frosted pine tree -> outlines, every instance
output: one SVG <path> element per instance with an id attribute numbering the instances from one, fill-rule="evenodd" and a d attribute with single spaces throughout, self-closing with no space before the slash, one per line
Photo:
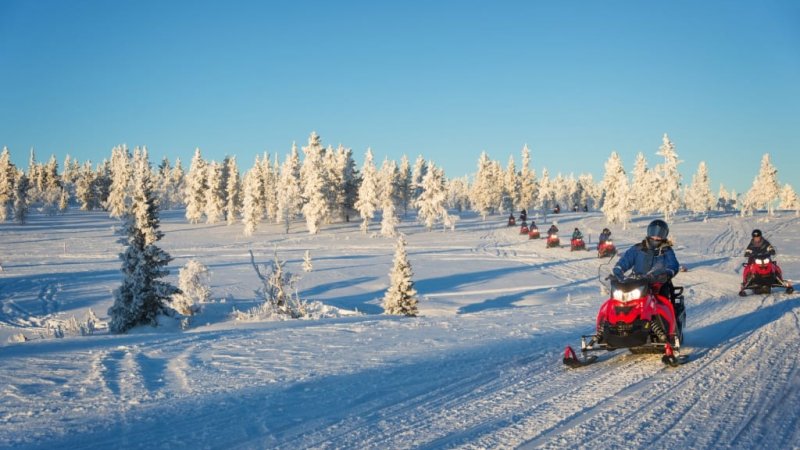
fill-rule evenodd
<path id="1" fill-rule="evenodd" d="M 184 196 L 186 207 L 185 216 L 190 223 L 199 223 L 205 209 L 207 182 L 207 174 L 206 163 L 203 159 L 199 148 L 196 148 L 190 167 L 189 171 L 185 179 L 185 187 Z"/>
<path id="2" fill-rule="evenodd" d="M 412 192 L 411 203 L 413 204 L 422 192 L 422 181 L 427 172 L 428 168 L 427 164 L 422 155 L 418 155 L 412 170 L 412 177 L 411 186 Z"/>
<path id="3" fill-rule="evenodd" d="M 279 174 L 278 161 L 271 162 L 269 155 L 265 153 L 261 166 L 262 188 L 262 202 L 265 215 L 268 221 L 278 223 L 277 191 L 278 192 L 277 182 Z"/>
<path id="4" fill-rule="evenodd" d="M 696 213 L 705 213 L 711 210 L 715 206 L 714 198 L 710 188 L 710 182 L 705 162 L 700 162 L 698 168 L 697 173 L 693 176 L 692 183 L 687 189 L 685 198 L 686 208 Z"/>
<path id="5" fill-rule="evenodd" d="M 418 314 L 418 304 L 417 293 L 414 288 L 413 275 L 413 271 L 406 252 L 406 242 L 404 236 L 400 235 L 396 244 L 392 271 L 390 274 L 390 285 L 384 296 L 383 303 L 383 307 L 386 314 L 395 315 L 402 315 L 414 317 Z"/>
<path id="6" fill-rule="evenodd" d="M 769 217 L 774 215 L 774 202 L 778 197 L 780 193 L 780 186 L 777 177 L 777 169 L 770 163 L 770 154 L 764 154 L 762 158 L 759 172 L 754 180 L 751 188 L 745 195 L 742 207 L 742 215 L 749 214 L 758 209 L 767 209 Z"/>
<path id="7" fill-rule="evenodd" d="M 181 314 L 188 315 L 194 315 L 198 310 L 198 305 L 204 303 L 209 302 L 211 298 L 210 277 L 210 273 L 208 267 L 194 259 L 190 259 L 183 268 L 179 269 L 179 288 L 181 292 L 176 293 L 172 298 L 172 307 Z"/>
<path id="8" fill-rule="evenodd" d="M 601 208 L 608 224 L 621 224 L 625 230 L 630 217 L 628 202 L 628 194 L 629 190 L 627 177 L 621 160 L 616 152 L 612 152 L 610 157 L 605 164 L 605 175 L 603 181 L 603 189 L 605 193 L 604 205 Z"/>
<path id="9" fill-rule="evenodd" d="M 378 174 L 374 165 L 372 151 L 368 148 L 366 153 L 364 162 L 361 171 L 362 177 L 362 181 L 358 191 L 358 199 L 355 203 L 355 207 L 359 212 L 362 222 L 360 228 L 363 233 L 367 235 L 369 223 L 374 217 L 376 210 L 378 209 L 380 196 Z"/>
<path id="10" fill-rule="evenodd" d="M 205 207 L 204 211 L 206 218 L 206 222 L 210 224 L 214 224 L 220 221 L 224 216 L 224 212 L 226 203 L 224 195 L 223 174 L 223 167 L 215 161 L 213 161 L 206 165 L 207 173 L 206 178 L 207 188 L 205 192 Z"/>
<path id="11" fill-rule="evenodd" d="M 342 175 L 342 186 L 340 191 L 344 194 L 341 198 L 342 204 L 338 206 L 342 215 L 342 220 L 349 221 L 349 217 L 354 208 L 355 202 L 357 201 L 358 191 L 360 184 L 360 174 L 358 170 L 350 148 L 339 147 L 336 154 L 338 167 Z"/>
<path id="12" fill-rule="evenodd" d="M 226 193 L 225 217 L 227 225 L 233 225 L 238 219 L 241 209 L 241 184 L 239 172 L 235 156 L 226 159 L 225 171 L 226 187 L 225 185 Z"/>
<path id="13" fill-rule="evenodd" d="M 258 157 L 256 157 L 256 165 L 245 174 L 243 186 L 242 222 L 244 223 L 244 232 L 245 236 L 249 236 L 254 233 L 263 216 L 263 208 L 261 204 L 262 182 L 258 167 Z"/>
<path id="14" fill-rule="evenodd" d="M 28 199 L 29 183 L 28 178 L 23 171 L 18 171 L 15 178 L 14 187 L 13 209 L 14 213 L 14 221 L 18 224 L 25 224 L 27 220 L 29 207 L 29 197 Z"/>
<path id="15" fill-rule="evenodd" d="M 513 155 L 510 155 L 506 170 L 503 175 L 503 188 L 504 192 L 503 205 L 504 210 L 509 212 L 517 210 L 520 206 L 521 202 L 521 198 L 520 191 L 521 183 L 519 175 L 517 172 Z"/>
<path id="16" fill-rule="evenodd" d="M 471 209 L 470 196 L 470 189 L 468 177 L 464 176 L 465 177 L 450 179 L 446 184 L 446 204 L 448 208 L 454 209 L 460 212 Z"/>
<path id="17" fill-rule="evenodd" d="M 681 176 L 678 169 L 679 161 L 674 145 L 665 133 L 662 139 L 662 145 L 657 153 L 664 158 L 664 163 L 656 166 L 655 171 L 658 176 L 659 188 L 655 191 L 658 195 L 659 211 L 663 213 L 664 219 L 668 222 L 673 215 L 677 212 L 681 204 Z"/>
<path id="18" fill-rule="evenodd" d="M 487 216 L 494 213 L 495 209 L 500 203 L 502 193 L 501 189 L 502 183 L 495 169 L 495 166 L 484 150 L 479 157 L 477 170 L 472 188 L 470 199 L 474 210 L 482 216 L 482 220 L 486 220 Z"/>
<path id="19" fill-rule="evenodd" d="M 529 210 L 535 206 L 537 197 L 537 185 L 535 171 L 530 168 L 530 160 L 531 162 L 530 150 L 526 143 L 521 152 L 522 161 L 521 159 L 520 186 L 520 207 Z"/>
<path id="20" fill-rule="evenodd" d="M 169 274 L 166 267 L 172 259 L 168 253 L 159 248 L 155 243 L 163 237 L 160 227 L 157 202 L 153 190 L 150 168 L 146 151 L 135 151 L 134 158 L 133 192 L 131 210 L 125 217 L 124 236 L 120 241 L 126 247 L 121 255 L 123 279 L 121 284 L 114 292 L 114 302 L 108 313 L 111 319 L 110 330 L 115 333 L 123 333 L 135 326 L 143 324 L 157 325 L 157 315 L 167 312 L 167 302 L 180 290 L 162 279 Z"/>
<path id="21" fill-rule="evenodd" d="M 794 210 L 796 216 L 800 216 L 800 199 L 796 193 L 793 189 L 791 185 L 785 184 L 781 191 L 780 196 L 780 208 L 786 210 Z"/>
<path id="22" fill-rule="evenodd" d="M 159 204 L 161 210 L 167 210 L 172 208 L 171 198 L 169 192 L 170 181 L 172 168 L 168 158 L 164 157 L 158 166 L 153 179 L 154 188 L 156 193 Z"/>
<path id="23" fill-rule="evenodd" d="M 631 211 L 636 211 L 640 214 L 651 214 L 657 211 L 657 202 L 653 201 L 655 192 L 653 184 L 654 178 L 654 173 L 648 169 L 648 164 L 645 155 L 640 152 L 637 154 L 632 175 L 632 179 L 629 194 L 629 207 Z"/>
<path id="24" fill-rule="evenodd" d="M 598 200 L 601 194 L 598 193 L 601 189 L 594 183 L 592 174 L 581 174 L 578 179 L 578 183 L 580 187 L 579 205 L 582 205 L 588 209 L 594 209 L 599 200 Z"/>
<path id="25" fill-rule="evenodd" d="M 0 223 L 6 222 L 11 216 L 14 197 L 14 182 L 16 170 L 10 159 L 10 152 L 5 146 L 0 154 Z"/>
<path id="26" fill-rule="evenodd" d="M 445 179 L 443 169 L 436 167 L 434 163 L 430 162 L 428 166 L 428 171 L 423 179 L 422 188 L 422 192 L 416 201 L 415 206 L 418 210 L 418 221 L 425 224 L 426 227 L 430 232 L 438 221 L 450 221 L 450 218 L 445 207 L 446 198 Z"/>
<path id="27" fill-rule="evenodd" d="M 114 147 L 112 150 L 111 161 L 111 186 L 108 198 L 105 207 L 109 211 L 109 216 L 113 218 L 119 218 L 123 216 L 129 207 L 130 185 L 132 176 L 131 167 L 131 155 L 126 145 Z"/>
<path id="28" fill-rule="evenodd" d="M 281 168 L 278 186 L 278 215 L 279 219 L 284 225 L 286 234 L 288 233 L 291 222 L 300 211 L 302 207 L 302 187 L 300 183 L 300 164 L 297 147 L 294 143 L 291 152 L 286 158 Z"/>
<path id="29" fill-rule="evenodd" d="M 185 190 L 184 182 L 185 180 L 185 173 L 180 158 L 176 158 L 175 165 L 171 172 L 170 176 L 169 189 L 170 203 L 174 206 L 185 205 L 183 194 Z"/>
<path id="30" fill-rule="evenodd" d="M 408 157 L 404 154 L 402 154 L 399 170 L 400 176 L 399 195 L 400 193 L 400 204 L 403 209 L 403 215 L 407 214 L 408 207 L 411 201 L 412 195 L 412 177 L 413 175 Z"/>
<path id="31" fill-rule="evenodd" d="M 302 267 L 305 272 L 311 272 L 313 269 L 313 264 L 311 258 L 310 250 L 306 250 L 304 256 L 303 264 Z"/>
<path id="32" fill-rule="evenodd" d="M 543 211 L 545 222 L 547 219 L 547 214 L 555 207 L 555 199 L 556 193 L 554 188 L 554 184 L 550 179 L 548 170 L 544 167 L 542 171 L 542 176 L 538 183 L 537 204 Z"/>
<path id="33" fill-rule="evenodd" d="M 96 183 L 96 174 L 92 168 L 91 164 L 88 160 L 81 168 L 79 177 L 76 183 L 76 199 L 80 205 L 80 209 L 84 211 L 89 211 L 94 209 L 97 204 L 96 193 L 94 188 Z"/>
<path id="34" fill-rule="evenodd" d="M 396 228 L 399 222 L 396 212 L 397 205 L 400 203 L 400 173 L 394 161 L 385 160 L 379 174 L 380 188 L 379 186 L 380 197 L 379 201 L 382 212 L 381 231 L 381 235 L 388 237 L 392 237 L 396 235 Z"/>
<path id="35" fill-rule="evenodd" d="M 323 164 L 324 158 L 324 150 L 322 146 L 320 137 L 313 131 L 309 138 L 308 145 L 302 149 L 305 155 L 301 169 L 301 183 L 303 187 L 302 195 L 305 200 L 302 211 L 306 221 L 307 228 L 310 234 L 317 234 L 321 224 L 325 222 L 329 216 L 328 205 L 328 194 L 329 186 Z"/>

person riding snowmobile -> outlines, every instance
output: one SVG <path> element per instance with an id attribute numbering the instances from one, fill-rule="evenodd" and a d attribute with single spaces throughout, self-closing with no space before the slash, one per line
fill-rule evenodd
<path id="1" fill-rule="evenodd" d="M 744 256 L 748 258 L 748 264 L 752 264 L 757 256 L 769 255 L 769 256 L 773 257 L 771 263 L 775 271 L 775 275 L 780 282 L 784 282 L 781 268 L 775 263 L 774 258 L 776 254 L 776 250 L 767 239 L 763 238 L 763 232 L 759 229 L 754 229 L 751 234 L 752 238 L 745 251 Z"/>
<path id="2" fill-rule="evenodd" d="M 523 208 L 520 213 L 520 220 L 524 222 L 527 220 L 527 213 L 526 209 Z"/>
<path id="3" fill-rule="evenodd" d="M 559 230 L 555 224 L 552 224 L 548 231 L 547 230 L 548 237 L 552 235 L 557 234 Z"/>
<path id="4" fill-rule="evenodd" d="M 650 277 L 653 281 L 662 283 L 660 294 L 672 300 L 673 286 L 671 280 L 680 270 L 680 265 L 672 248 L 672 244 L 667 238 L 669 231 L 667 223 L 657 218 L 648 225 L 646 239 L 628 249 L 617 263 L 613 270 L 613 274 L 619 279 L 623 279 L 626 271 L 631 270 L 635 275 Z"/>
<path id="5" fill-rule="evenodd" d="M 608 228 L 604 228 L 600 234 L 599 237 L 599 244 L 601 245 L 610 238 L 611 233 L 609 229 Z"/>
<path id="6" fill-rule="evenodd" d="M 576 227 L 573 232 L 572 237 L 573 240 L 578 239 L 583 239 L 583 236 L 579 229 L 579 228 Z"/>

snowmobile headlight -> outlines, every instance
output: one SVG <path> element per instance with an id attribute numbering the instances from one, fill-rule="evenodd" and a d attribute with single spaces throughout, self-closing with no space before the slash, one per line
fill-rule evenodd
<path id="1" fill-rule="evenodd" d="M 771 259 L 767 258 L 763 258 L 765 259 L 755 259 L 755 262 L 760 265 L 764 265 L 769 263 Z"/>
<path id="2" fill-rule="evenodd" d="M 640 299 L 642 295 L 641 289 L 637 288 L 627 292 L 618 289 L 613 291 L 613 298 L 616 300 L 626 302 Z"/>
<path id="3" fill-rule="evenodd" d="M 607 240 L 605 241 L 606 245 L 612 245 L 613 243 L 613 241 L 609 240 Z"/>

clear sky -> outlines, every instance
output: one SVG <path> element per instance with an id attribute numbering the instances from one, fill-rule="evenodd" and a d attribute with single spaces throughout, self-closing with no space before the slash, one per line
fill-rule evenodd
<path id="1" fill-rule="evenodd" d="M 16 163 L 25 167 L 32 146 L 41 162 L 54 153 L 61 165 L 66 154 L 96 163 L 108 156 L 115 145 L 148 146 L 152 161 L 180 157 L 187 167 L 196 146 L 209 161 L 235 153 L 241 169 L 248 169 L 257 153 L 288 153 L 293 141 L 304 146 L 312 129 L 322 136 L 323 144 L 350 146 L 360 167 L 366 147 L 372 147 L 377 162 L 407 154 L 412 162 L 419 153 L 443 167 L 450 178 L 474 173 L 481 150 L 505 166 L 511 154 L 519 167 L 521 146 L 528 143 L 537 175 L 545 166 L 552 175 L 589 172 L 601 180 L 609 153 L 617 150 L 630 173 L 637 153 L 643 152 L 652 168 L 663 133 L 668 133 L 682 161 L 683 182 L 688 184 L 700 161 L 707 161 L 714 192 L 721 182 L 741 193 L 750 187 L 764 153 L 770 153 L 781 182 L 800 188 L 800 1 L 471 1 L 321 1 L 0 0 L 0 145 L 8 146 Z"/>

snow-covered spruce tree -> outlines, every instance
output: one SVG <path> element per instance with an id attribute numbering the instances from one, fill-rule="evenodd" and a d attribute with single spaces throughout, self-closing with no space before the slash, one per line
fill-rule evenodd
<path id="1" fill-rule="evenodd" d="M 664 163 L 656 166 L 655 171 L 658 176 L 659 182 L 658 190 L 655 191 L 659 199 L 659 211 L 663 213 L 664 219 L 668 222 L 673 215 L 677 212 L 681 204 L 681 176 L 678 167 L 680 162 L 673 143 L 670 140 L 666 132 L 662 139 L 662 145 L 657 153 L 664 158 Z"/>
<path id="2" fill-rule="evenodd" d="M 225 166 L 226 194 L 225 217 L 227 225 L 233 225 L 238 220 L 241 209 L 241 184 L 239 172 L 236 162 L 235 156 L 226 158 Z"/>
<path id="3" fill-rule="evenodd" d="M 124 216 L 125 224 L 123 230 L 124 235 L 120 242 L 126 246 L 121 254 L 123 279 L 121 286 L 114 290 L 114 303 L 108 312 L 111 319 L 110 330 L 115 333 L 123 333 L 136 326 L 144 324 L 157 325 L 157 316 L 168 311 L 166 302 L 181 290 L 160 279 L 168 275 L 166 267 L 172 259 L 170 255 L 157 246 L 156 242 L 164 236 L 159 229 L 160 223 L 157 204 L 153 190 L 150 168 L 146 151 L 135 151 L 134 161 L 133 192 L 131 210 Z"/>
<path id="4" fill-rule="evenodd" d="M 10 153 L 5 146 L 0 154 L 0 223 L 6 222 L 11 216 L 14 197 L 14 185 L 16 170 L 10 159 Z"/>
<path id="5" fill-rule="evenodd" d="M 399 170 L 400 174 L 399 194 L 400 196 L 400 204 L 403 209 L 403 215 L 407 214 L 409 203 L 410 205 L 412 194 L 412 172 L 409 159 L 406 154 L 402 154 Z"/>
<path id="6" fill-rule="evenodd" d="M 601 208 L 608 224 L 621 224 L 625 230 L 630 217 L 628 202 L 628 194 L 629 190 L 627 177 L 621 160 L 616 152 L 612 152 L 610 157 L 605 164 L 605 175 L 603 181 L 603 187 L 605 194 L 604 204 Z"/>
<path id="7" fill-rule="evenodd" d="M 796 193 L 793 189 L 791 185 L 785 184 L 780 194 L 780 208 L 786 210 L 794 210 L 796 216 L 800 216 L 800 199 Z"/>
<path id="8" fill-rule="evenodd" d="M 276 158 L 274 165 L 270 160 L 269 154 L 265 153 L 261 163 L 260 172 L 262 180 L 262 195 L 261 200 L 263 207 L 264 214 L 268 222 L 278 223 L 277 208 L 277 182 L 279 174 L 278 162 Z"/>
<path id="9" fill-rule="evenodd" d="M 521 204 L 520 191 L 521 182 L 518 174 L 516 168 L 513 155 L 510 154 L 506 170 L 503 175 L 503 197 L 502 206 L 504 211 L 511 212 L 517 210 Z"/>
<path id="10" fill-rule="evenodd" d="M 422 191 L 422 181 L 427 172 L 428 168 L 426 161 L 422 155 L 418 155 L 412 170 L 411 188 L 412 194 L 410 200 L 412 204 L 417 200 Z"/>
<path id="11" fill-rule="evenodd" d="M 263 303 L 253 315 L 263 316 L 281 315 L 293 318 L 300 318 L 308 315 L 305 302 L 297 296 L 295 284 L 299 279 L 284 269 L 285 261 L 280 261 L 276 250 L 272 266 L 267 274 L 262 273 L 255 261 L 251 250 L 251 262 L 257 275 L 262 282 L 262 287 L 256 290 L 256 295 Z"/>
<path id="12" fill-rule="evenodd" d="M 189 171 L 185 178 L 184 202 L 186 206 L 185 216 L 190 223 L 199 223 L 205 209 L 205 205 L 207 185 L 207 174 L 206 163 L 203 159 L 199 148 L 196 148 L 190 167 Z"/>
<path id="13" fill-rule="evenodd" d="M 210 273 L 208 267 L 194 259 L 190 259 L 183 268 L 179 269 L 179 288 L 181 292 L 175 294 L 172 298 L 172 306 L 175 310 L 184 315 L 194 315 L 198 310 L 198 305 L 209 301 L 211 296 L 210 279 Z"/>
<path id="14" fill-rule="evenodd" d="M 63 184 L 58 173 L 58 165 L 54 154 L 43 167 L 42 172 L 41 203 L 41 211 L 50 216 L 55 215 L 58 211 L 58 206 L 63 188 Z"/>
<path id="15" fill-rule="evenodd" d="M 176 158 L 175 165 L 171 172 L 169 187 L 170 202 L 174 207 L 185 206 L 184 198 L 185 184 L 184 186 L 185 174 L 180 158 Z"/>
<path id="16" fill-rule="evenodd" d="M 311 272 L 313 269 L 313 265 L 311 257 L 310 250 L 306 250 L 304 254 L 304 258 L 302 267 L 305 272 Z"/>
<path id="17" fill-rule="evenodd" d="M 714 206 L 714 198 L 710 188 L 710 182 L 705 162 L 700 162 L 698 168 L 697 172 L 693 177 L 691 185 L 687 189 L 684 201 L 688 209 L 697 214 L 709 212 Z"/>
<path id="18" fill-rule="evenodd" d="M 18 224 L 25 224 L 28 216 L 29 202 L 28 196 L 29 184 L 28 178 L 23 171 L 18 171 L 14 183 L 14 197 L 13 201 L 14 221 Z"/>
<path id="19" fill-rule="evenodd" d="M 465 177 L 451 179 L 446 182 L 446 204 L 447 208 L 454 209 L 460 212 L 471 209 L 471 204 L 469 198 L 470 189 L 468 177 L 464 176 Z"/>
<path id="20" fill-rule="evenodd" d="M 84 211 L 89 211 L 94 209 L 97 202 L 95 190 L 94 188 L 96 183 L 96 174 L 92 168 L 91 163 L 88 161 L 82 165 L 76 184 L 76 199 L 80 205 L 80 209 Z"/>
<path id="21" fill-rule="evenodd" d="M 399 222 L 396 212 L 397 206 L 401 202 L 400 187 L 400 173 L 395 161 L 386 159 L 383 164 L 379 174 L 380 192 L 380 197 L 379 202 L 382 210 L 381 235 L 388 237 L 392 237 L 396 235 L 396 228 Z"/>
<path id="22" fill-rule="evenodd" d="M 364 161 L 361 172 L 362 176 L 362 181 L 358 191 L 358 199 L 354 206 L 359 212 L 362 222 L 360 228 L 363 233 L 367 234 L 370 221 L 374 218 L 375 213 L 378 208 L 380 195 L 379 190 L 379 186 L 378 173 L 373 162 L 373 154 L 369 147 L 366 152 Z"/>
<path id="23" fill-rule="evenodd" d="M 577 203 L 588 209 L 594 209 L 596 204 L 595 199 L 595 191 L 600 189 L 596 187 L 591 174 L 581 174 L 578 178 L 578 182 L 580 195 Z"/>
<path id="24" fill-rule="evenodd" d="M 470 199 L 474 210 L 482 216 L 482 220 L 486 220 L 487 216 L 494 213 L 495 209 L 498 205 L 502 193 L 501 188 L 502 184 L 500 179 L 497 178 L 494 166 L 487 153 L 484 150 L 479 157 L 477 170 L 473 184 Z"/>
<path id="25" fill-rule="evenodd" d="M 301 184 L 303 188 L 302 195 L 305 202 L 302 208 L 309 234 L 317 234 L 321 224 L 325 222 L 329 216 L 328 205 L 328 191 L 330 187 L 326 177 L 326 172 L 323 165 L 325 151 L 322 146 L 320 137 L 313 131 L 309 138 L 308 145 L 302 149 L 305 155 L 301 169 Z"/>
<path id="26" fill-rule="evenodd" d="M 339 161 L 339 165 L 343 171 L 343 178 L 344 184 L 343 189 L 344 193 L 343 204 L 341 207 L 343 216 L 342 219 L 348 222 L 351 213 L 353 212 L 355 203 L 357 201 L 358 191 L 361 181 L 361 176 L 359 171 L 356 167 L 356 163 L 353 157 L 353 152 L 349 147 L 337 153 L 337 158 Z"/>
<path id="27" fill-rule="evenodd" d="M 647 215 L 652 214 L 658 210 L 658 200 L 654 194 L 657 189 L 657 179 L 654 172 L 648 169 L 648 165 L 645 155 L 640 152 L 636 156 L 629 193 L 629 207 L 630 211 L 635 211 L 641 214 Z"/>
<path id="28" fill-rule="evenodd" d="M 769 217 L 774 215 L 774 202 L 780 194 L 780 187 L 777 176 L 777 169 L 770 163 L 770 154 L 763 154 L 760 169 L 758 174 L 754 180 L 751 188 L 745 195 L 742 207 L 742 215 L 751 214 L 756 210 L 761 209 L 767 209 Z"/>
<path id="29" fill-rule="evenodd" d="M 261 192 L 262 178 L 259 173 L 258 164 L 258 157 L 256 157 L 256 165 L 247 172 L 244 177 L 243 190 L 242 221 L 244 225 L 244 232 L 245 236 L 251 236 L 255 231 L 263 215 L 263 207 L 261 204 Z"/>
<path id="30" fill-rule="evenodd" d="M 345 168 L 346 160 L 344 157 L 346 153 L 346 149 L 340 144 L 335 151 L 330 145 L 325 153 L 324 165 L 327 179 L 330 187 L 327 199 L 328 209 L 331 213 L 328 217 L 328 223 L 332 222 L 335 217 L 339 217 L 343 222 L 346 217 Z"/>
<path id="31" fill-rule="evenodd" d="M 171 209 L 173 207 L 169 193 L 169 187 L 172 168 L 169 160 L 167 157 L 163 157 L 156 169 L 153 178 L 154 189 L 156 194 L 159 205 L 159 207 L 162 211 Z"/>
<path id="32" fill-rule="evenodd" d="M 422 186 L 423 190 L 416 201 L 415 206 L 418 210 L 418 221 L 425 224 L 428 231 L 432 230 L 437 221 L 447 221 L 449 224 L 452 219 L 449 217 L 445 207 L 446 197 L 445 178 L 443 170 L 435 166 L 434 162 L 430 162 L 428 166 L 428 170 L 423 180 Z"/>
<path id="33" fill-rule="evenodd" d="M 535 206 L 537 197 L 537 185 L 535 171 L 530 168 L 530 160 L 531 162 L 530 150 L 526 143 L 521 151 L 521 155 L 520 188 L 520 207 L 529 210 Z"/>
<path id="34" fill-rule="evenodd" d="M 383 307 L 386 314 L 395 315 L 416 316 L 418 313 L 418 300 L 416 296 L 417 292 L 414 288 L 413 275 L 412 267 L 408 260 L 406 249 L 406 242 L 402 233 L 398 238 L 396 244 L 392 271 L 390 274 L 390 285 L 384 296 L 383 303 Z"/>
<path id="35" fill-rule="evenodd" d="M 116 146 L 112 149 L 111 162 L 111 186 L 108 198 L 105 207 L 111 218 L 121 218 L 129 208 L 129 195 L 131 179 L 131 157 L 127 146 Z"/>
<path id="36" fill-rule="evenodd" d="M 213 225 L 223 219 L 226 205 L 225 188 L 223 177 L 223 166 L 214 160 L 206 165 L 207 172 L 206 177 L 207 188 L 205 192 L 205 206 L 204 211 L 206 218 L 206 222 Z"/>
<path id="37" fill-rule="evenodd" d="M 302 208 L 302 187 L 300 183 L 300 164 L 297 147 L 294 143 L 291 152 L 286 158 L 281 168 L 279 177 L 277 197 L 278 215 L 279 220 L 283 223 L 285 232 L 288 233 L 292 221 Z"/>
<path id="38" fill-rule="evenodd" d="M 538 183 L 537 198 L 536 205 L 542 209 L 545 222 L 547 219 L 547 214 L 555 207 L 555 190 L 552 182 L 549 177 L 549 173 L 546 167 L 542 171 L 542 176 Z"/>

